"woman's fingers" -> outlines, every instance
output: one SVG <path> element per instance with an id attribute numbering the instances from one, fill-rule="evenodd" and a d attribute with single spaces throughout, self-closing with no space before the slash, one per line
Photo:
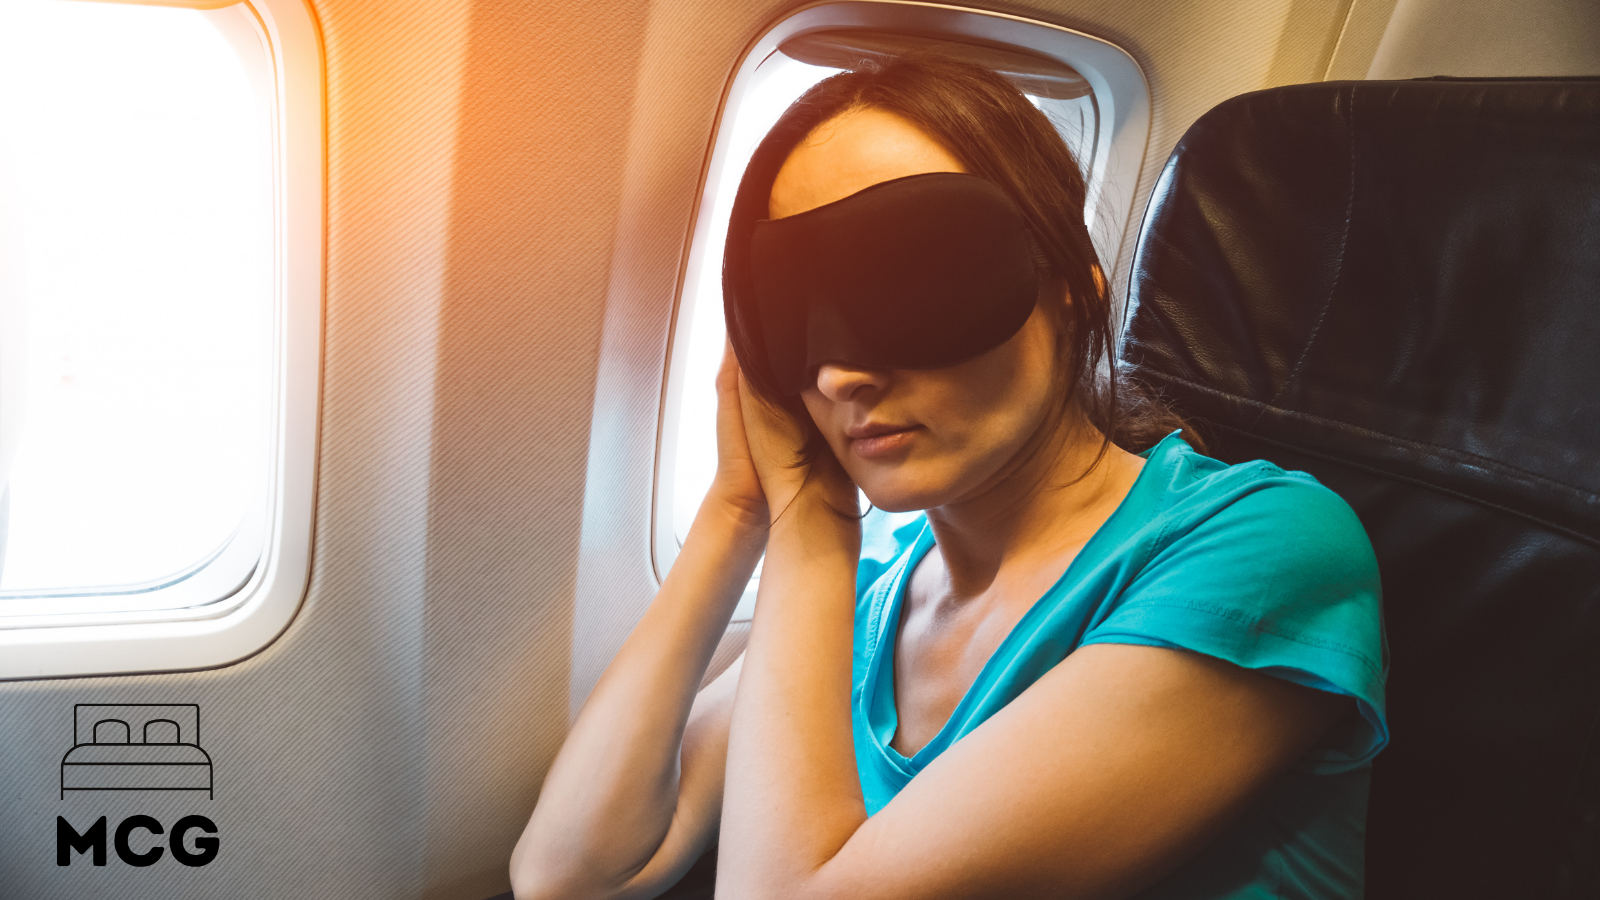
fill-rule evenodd
<path id="1" fill-rule="evenodd" d="M 716 378 L 718 396 L 717 421 L 718 465 L 711 493 L 729 506 L 742 518 L 763 526 L 767 523 L 767 503 L 751 454 L 743 412 L 745 390 L 741 370 L 729 341 L 725 339 L 724 356 Z"/>

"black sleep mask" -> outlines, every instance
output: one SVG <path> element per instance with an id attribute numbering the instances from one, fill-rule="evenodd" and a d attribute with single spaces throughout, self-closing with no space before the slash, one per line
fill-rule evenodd
<path id="1" fill-rule="evenodd" d="M 788 396 L 815 384 L 817 368 L 822 362 L 842 362 L 870 368 L 928 369 L 949 366 L 993 349 L 1014 335 L 1032 314 L 1046 262 L 1019 208 L 995 184 L 972 174 L 943 172 L 912 175 L 875 184 L 839 200 L 786 218 L 757 220 L 749 244 L 750 296 L 736 296 L 728 311 L 746 331 L 763 339 L 772 380 Z"/>

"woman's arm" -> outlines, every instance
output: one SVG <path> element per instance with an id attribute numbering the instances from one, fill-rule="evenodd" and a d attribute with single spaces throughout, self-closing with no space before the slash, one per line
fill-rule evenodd
<path id="1" fill-rule="evenodd" d="M 1340 715 L 1356 715 L 1351 696 L 1301 685 L 1199 652 L 1113 641 L 1082 645 L 927 765 L 875 815 L 866 818 L 851 743 L 849 692 L 852 612 L 846 561 L 853 553 L 851 529 L 801 496 L 794 521 L 773 525 L 730 738 L 717 890 L 727 896 L 912 900 L 916 898 L 1127 897 L 1179 866 L 1219 833 L 1255 795 L 1318 744 Z M 1303 640 L 1332 653 L 1326 629 L 1304 623 L 1309 614 L 1351 605 L 1376 615 L 1376 573 L 1360 563 L 1355 532 L 1323 535 L 1309 526 L 1305 503 L 1286 502 L 1277 513 L 1238 501 L 1234 517 L 1256 531 L 1193 529 L 1201 536 L 1187 552 L 1171 552 L 1141 579 L 1144 600 L 1130 599 L 1125 631 L 1168 606 L 1194 611 L 1190 631 L 1224 634 L 1247 646 L 1268 645 L 1291 618 L 1304 624 Z M 1249 598 L 1256 617 L 1208 614 L 1234 592 Z M 1308 671 L 1344 677 L 1317 660 Z M 1221 557 L 1214 539 L 1234 537 Z"/>
<path id="2" fill-rule="evenodd" d="M 534 811 L 511 859 L 511 880 L 517 898 L 625 895 L 646 887 L 634 876 L 674 868 L 678 859 L 642 872 L 668 841 L 677 849 L 705 846 L 705 832 L 715 831 L 719 810 L 680 810 L 680 779 L 706 807 L 720 802 L 723 749 L 714 728 L 701 727 L 693 748 L 685 747 L 680 774 L 680 749 L 699 684 L 765 544 L 765 528 L 741 518 L 714 495 L 703 503 L 680 553 L 655 599 L 596 684 L 548 771 Z M 721 676 L 705 692 L 708 706 L 725 717 L 738 676 L 736 662 L 734 674 Z"/>
<path id="3" fill-rule="evenodd" d="M 843 542 L 822 516 L 791 533 L 774 526 L 730 738 L 717 892 L 728 896 L 908 900 L 913 898 L 1126 897 L 1145 887 L 1193 854 L 1259 790 L 1312 747 L 1345 707 L 1347 700 L 1195 653 L 1156 647 L 1104 644 L 1081 647 L 928 765 L 877 814 L 866 818 L 849 731 L 850 614 L 844 569 L 824 547 Z"/>
<path id="4" fill-rule="evenodd" d="M 717 894 L 733 897 L 793 897 L 866 819 L 851 735 L 851 663 L 855 575 L 861 540 L 859 523 L 839 514 L 817 492 L 807 488 L 772 527 L 729 740 L 721 842 L 718 857 Z"/>
<path id="5" fill-rule="evenodd" d="M 547 774 L 538 802 L 511 860 L 511 880 L 517 897 L 652 896 L 682 876 L 718 829 L 729 721 L 743 657 L 697 696 L 696 689 L 767 541 L 769 512 L 746 441 L 737 362 L 730 343 L 725 341 L 723 363 L 716 377 L 718 466 L 713 484 L 698 511 L 684 545 L 658 593 L 592 691 Z"/>
<path id="6" fill-rule="evenodd" d="M 789 897 L 847 897 L 857 900 L 932 898 L 1125 898 L 1135 895 L 1193 857 L 1220 834 L 1259 792 L 1313 747 L 1347 706 L 1349 700 L 1185 650 L 1105 643 L 1079 647 L 999 711 L 932 761 Z"/>

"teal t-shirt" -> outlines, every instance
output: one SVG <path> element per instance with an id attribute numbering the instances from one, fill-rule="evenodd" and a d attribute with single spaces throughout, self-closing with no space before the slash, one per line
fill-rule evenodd
<path id="1" fill-rule="evenodd" d="M 1355 514 L 1341 498 L 1305 472 L 1287 471 L 1262 460 L 1231 466 L 1196 452 L 1175 431 L 1140 455 L 1148 460 L 1124 500 L 996 649 L 937 736 L 909 759 L 888 745 L 896 729 L 892 655 L 908 575 L 936 541 L 925 514 L 870 511 L 863 521 L 854 632 L 852 720 L 859 776 L 869 816 L 877 812 L 932 759 L 1005 705 L 1078 646 L 1100 642 L 1182 648 L 1350 698 L 1353 709 L 1324 741 L 1270 786 L 1202 852 L 1142 894 L 1141 898 L 1341 898 L 1362 896 L 1364 876 L 1364 838 L 1371 760 L 1388 742 L 1384 692 L 1389 655 L 1381 618 L 1379 574 L 1371 544 Z"/>

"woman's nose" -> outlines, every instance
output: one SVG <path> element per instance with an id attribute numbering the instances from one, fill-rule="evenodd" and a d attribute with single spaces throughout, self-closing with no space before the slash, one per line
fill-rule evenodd
<path id="1" fill-rule="evenodd" d="M 881 386 L 887 374 L 884 370 L 873 369 L 837 362 L 825 362 L 817 368 L 815 380 L 819 392 L 831 399 L 840 400 L 848 399 L 856 392 L 866 387 Z"/>

